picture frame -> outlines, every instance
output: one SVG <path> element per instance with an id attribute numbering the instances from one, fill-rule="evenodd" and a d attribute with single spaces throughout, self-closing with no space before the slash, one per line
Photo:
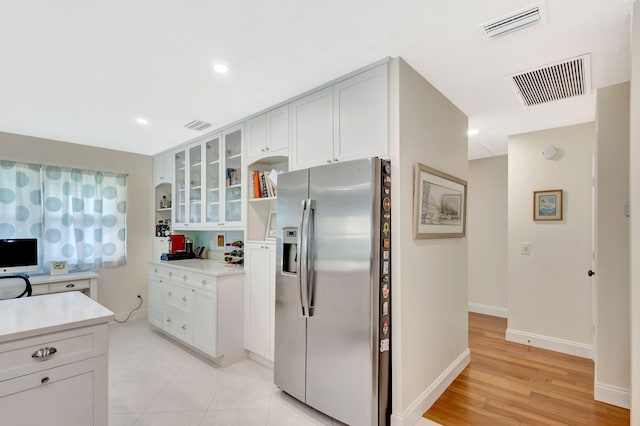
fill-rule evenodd
<path id="1" fill-rule="evenodd" d="M 413 232 L 413 239 L 458 238 L 466 237 L 466 216 L 467 182 L 461 179 L 417 162 L 414 169 Z"/>
<path id="2" fill-rule="evenodd" d="M 51 261 L 50 264 L 50 275 L 54 276 L 59 275 L 64 275 L 68 274 L 68 264 L 66 260 L 62 260 L 64 261 Z"/>
<path id="3" fill-rule="evenodd" d="M 270 211 L 267 224 L 266 231 L 265 239 L 268 240 L 274 240 L 276 237 L 276 211 Z"/>
<path id="4" fill-rule="evenodd" d="M 534 197 L 533 204 L 533 221 L 563 221 L 563 190 L 559 189 L 556 190 L 546 190 L 534 191 L 533 196 Z"/>

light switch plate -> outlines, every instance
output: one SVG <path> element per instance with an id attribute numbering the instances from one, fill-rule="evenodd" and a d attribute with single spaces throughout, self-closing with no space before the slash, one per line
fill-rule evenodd
<path id="1" fill-rule="evenodd" d="M 528 242 L 522 242 L 521 245 L 521 255 L 530 255 L 531 253 L 531 244 Z"/>

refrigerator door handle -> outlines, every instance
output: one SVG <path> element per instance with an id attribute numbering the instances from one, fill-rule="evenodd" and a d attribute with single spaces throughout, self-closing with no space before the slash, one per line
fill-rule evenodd
<path id="1" fill-rule="evenodd" d="M 303 291 L 306 300 L 307 318 L 313 316 L 313 308 L 312 304 L 313 292 L 313 271 L 314 267 L 313 262 L 312 243 L 313 239 L 314 223 L 315 201 L 311 199 L 307 199 L 306 220 L 306 225 L 303 238 L 305 238 L 305 278 L 306 282 Z"/>
<path id="2" fill-rule="evenodd" d="M 306 277 L 303 277 L 303 273 L 306 269 L 303 264 L 305 258 L 304 256 L 305 250 L 304 246 L 305 242 L 303 235 L 304 233 L 306 200 L 302 200 L 301 205 L 298 236 L 297 253 L 296 255 L 298 260 L 296 263 L 296 282 L 298 289 L 298 299 L 299 313 L 301 317 L 306 317 L 306 311 L 304 302 L 305 298 L 303 294 L 303 288 L 306 287 Z"/>

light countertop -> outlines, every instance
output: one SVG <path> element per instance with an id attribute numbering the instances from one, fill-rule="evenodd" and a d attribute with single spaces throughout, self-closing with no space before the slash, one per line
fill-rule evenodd
<path id="1" fill-rule="evenodd" d="M 35 275 L 29 275 L 29 279 L 32 285 L 36 284 L 56 282 L 61 282 L 71 280 L 99 278 L 98 274 L 92 271 L 80 271 L 76 272 L 71 272 L 67 274 L 59 275 L 51 275 L 47 274 Z"/>
<path id="2" fill-rule="evenodd" d="M 215 276 L 219 276 L 244 274 L 244 270 L 242 266 L 232 265 L 228 265 L 222 261 L 206 259 L 183 259 L 185 260 L 162 261 L 151 261 L 150 264 L 159 265 L 172 267 L 198 273 L 202 273 Z"/>
<path id="3" fill-rule="evenodd" d="M 108 322 L 115 314 L 82 293 L 77 291 L 70 291 L 16 299 L 0 300 L 0 342 L 4 342 L 57 331 Z"/>

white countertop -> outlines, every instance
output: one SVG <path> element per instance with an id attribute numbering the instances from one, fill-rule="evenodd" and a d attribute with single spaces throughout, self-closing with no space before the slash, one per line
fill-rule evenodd
<path id="1" fill-rule="evenodd" d="M 75 291 L 70 291 L 16 299 L 0 300 L 0 342 L 19 339 L 36 335 L 101 323 L 106 323 L 113 317 L 114 313 L 107 309 L 82 293 Z"/>
<path id="2" fill-rule="evenodd" d="M 71 272 L 67 274 L 61 275 L 52 275 L 48 274 L 34 275 L 29 275 L 30 284 L 35 285 L 45 283 L 59 282 L 71 280 L 86 279 L 97 278 L 100 276 L 98 274 L 92 271 L 79 271 L 77 272 Z"/>
<path id="3" fill-rule="evenodd" d="M 206 259 L 187 259 L 183 260 L 163 261 L 152 261 L 149 263 L 156 265 L 168 266 L 193 272 L 200 273 L 204 273 L 209 275 L 218 276 L 244 274 L 244 270 L 242 266 L 233 265 L 229 265 L 221 261 Z"/>

